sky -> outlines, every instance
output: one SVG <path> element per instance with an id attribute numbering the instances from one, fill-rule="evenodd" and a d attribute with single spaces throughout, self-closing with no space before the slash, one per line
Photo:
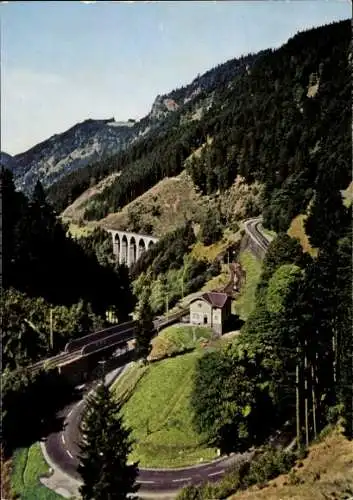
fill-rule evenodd
<path id="1" fill-rule="evenodd" d="M 351 17 L 351 0 L 269 0 L 265 1 L 228 1 L 98 2 L 51 2 L 3 2 L 0 6 L 1 32 L 1 150 L 11 154 L 20 153 L 55 134 L 59 133 L 88 118 L 100 119 L 113 117 L 117 120 L 140 119 L 149 112 L 156 96 L 191 82 L 196 76 L 229 59 L 268 48 L 277 48 L 299 31 Z"/>

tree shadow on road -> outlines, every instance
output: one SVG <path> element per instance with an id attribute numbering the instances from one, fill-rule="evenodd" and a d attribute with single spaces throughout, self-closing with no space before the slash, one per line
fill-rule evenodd
<path id="1" fill-rule="evenodd" d="M 21 379 L 13 380 L 12 384 L 8 384 L 2 395 L 3 414 L 2 423 L 2 435 L 5 446 L 6 455 L 11 454 L 14 449 L 29 446 L 54 432 L 58 432 L 63 428 L 64 422 L 63 410 L 66 406 L 79 400 L 83 396 L 66 379 L 55 370 L 47 372 L 42 371 L 35 375 L 27 378 L 22 374 Z"/>

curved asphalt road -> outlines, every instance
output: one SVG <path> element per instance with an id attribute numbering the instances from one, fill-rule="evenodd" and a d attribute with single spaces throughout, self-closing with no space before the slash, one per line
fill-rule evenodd
<path id="1" fill-rule="evenodd" d="M 242 454 L 235 454 L 212 462 L 185 468 L 173 469 L 139 469 L 137 482 L 140 486 L 140 492 L 169 492 L 177 490 L 189 484 L 198 484 L 202 482 L 218 480 L 232 464 L 238 461 L 249 459 L 254 452 L 247 452 Z M 55 465 L 73 478 L 80 480 L 80 476 L 77 471 L 79 461 L 80 423 L 85 406 L 84 398 L 78 402 L 65 408 L 58 416 L 65 419 L 65 424 L 63 430 L 52 434 L 47 437 L 45 445 L 48 456 Z M 256 218 L 245 221 L 245 230 L 263 250 L 267 249 L 269 238 L 265 237 L 259 230 L 261 218 Z M 106 383 L 110 384 L 125 368 L 121 367 L 112 374 L 107 374 Z"/>
<path id="2" fill-rule="evenodd" d="M 140 493 L 147 492 L 171 492 L 179 489 L 189 484 L 198 484 L 202 482 L 218 480 L 232 464 L 240 460 L 244 460 L 250 457 L 252 453 L 248 452 L 243 454 L 234 454 L 230 456 L 222 458 L 212 462 L 185 468 L 173 469 L 139 469 L 137 482 L 140 486 Z M 47 453 L 53 464 L 73 478 L 80 480 L 80 476 L 77 471 L 79 461 L 78 457 L 79 453 L 80 431 L 80 424 L 85 407 L 85 400 L 83 397 L 79 402 L 65 408 L 58 416 L 65 419 L 64 427 L 61 431 L 50 434 L 46 439 L 45 446 Z M 115 371 L 115 378 L 121 373 L 124 367 Z"/>

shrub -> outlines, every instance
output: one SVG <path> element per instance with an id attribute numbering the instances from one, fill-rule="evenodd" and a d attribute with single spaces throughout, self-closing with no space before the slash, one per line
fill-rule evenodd
<path id="1" fill-rule="evenodd" d="M 190 485 L 185 487 L 181 490 L 176 498 L 178 500 L 202 500 L 203 498 L 201 495 L 201 488 L 197 486 Z"/>
<path id="2" fill-rule="evenodd" d="M 246 471 L 241 479 L 241 484 L 242 488 L 246 488 L 254 484 L 263 484 L 268 481 L 281 474 L 288 472 L 294 464 L 295 458 L 294 454 L 276 450 L 271 449 L 267 450 L 252 461 L 249 466 L 248 471 Z"/>
<path id="3" fill-rule="evenodd" d="M 288 484 L 291 485 L 295 486 L 301 483 L 302 482 L 301 480 L 296 474 L 294 470 L 291 470 L 288 477 Z"/>
<path id="4" fill-rule="evenodd" d="M 192 486 L 183 489 L 178 495 L 177 500 L 221 500 L 227 498 L 239 489 L 245 489 L 252 485 L 257 484 L 264 486 L 267 482 L 280 474 L 287 473 L 293 465 L 295 460 L 295 454 L 273 449 L 268 449 L 263 453 L 254 458 L 251 462 L 244 461 L 234 465 L 222 479 L 215 483 L 207 483 L 198 487 Z M 288 481 L 295 481 L 297 485 L 302 481 L 292 472 Z"/>

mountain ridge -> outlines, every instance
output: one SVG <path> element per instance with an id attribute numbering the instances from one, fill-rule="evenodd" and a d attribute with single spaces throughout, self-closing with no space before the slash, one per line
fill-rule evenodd
<path id="1" fill-rule="evenodd" d="M 116 122 L 114 118 L 97 120 L 87 119 L 74 125 L 62 133 L 55 134 L 27 150 L 12 157 L 13 163 L 12 170 L 14 174 L 16 187 L 26 193 L 30 193 L 38 179 L 46 189 L 53 183 L 69 172 L 87 165 L 91 162 L 97 161 L 125 147 L 129 139 L 133 134 L 130 125 L 114 127 L 108 125 Z"/>
<path id="2" fill-rule="evenodd" d="M 298 33 L 278 49 L 265 51 L 255 61 L 253 65 L 243 64 L 243 70 L 234 77 L 227 80 L 228 74 L 218 73 L 218 82 L 223 81 L 214 93 L 199 93 L 196 99 L 170 114 L 164 122 L 164 136 L 149 135 L 146 141 L 130 148 L 126 155 L 117 155 L 106 163 L 103 170 L 100 165 L 93 166 L 90 171 L 67 177 L 50 192 L 51 198 L 61 211 L 67 206 L 70 192 L 73 200 L 86 189 L 89 179 L 101 180 L 114 172 L 121 172 L 120 177 L 87 202 L 84 220 L 101 220 L 110 213 L 118 212 L 165 177 L 178 176 L 185 167 L 196 186 L 206 195 L 216 196 L 225 192 L 239 173 L 250 184 L 257 181 L 265 185 L 263 204 L 266 225 L 277 231 L 286 231 L 293 218 L 306 209 L 325 173 L 324 164 L 335 173 L 335 185 L 345 190 L 351 179 L 349 160 L 350 150 L 350 109 L 348 103 L 351 88 L 349 62 L 351 58 L 350 23 L 346 20 Z M 191 118 L 199 105 L 204 105 L 212 99 L 211 107 L 196 120 Z M 178 103 L 178 96 L 185 101 L 184 89 L 169 94 Z"/>
<path id="3" fill-rule="evenodd" d="M 35 145 L 23 152 L 13 156 L 13 171 L 17 188 L 29 195 L 38 179 L 47 189 L 67 175 L 97 162 L 103 161 L 125 149 L 138 140 L 158 131 L 164 127 L 165 121 L 176 112 L 192 107 L 197 102 L 201 103 L 205 98 L 209 99 L 205 108 L 212 106 L 210 95 L 204 96 L 205 92 L 211 94 L 220 83 L 218 76 L 219 68 L 224 68 L 229 74 L 227 81 L 258 57 L 259 53 L 231 59 L 207 71 L 203 75 L 199 75 L 187 85 L 155 97 L 150 112 L 139 120 L 116 121 L 114 117 L 105 119 L 87 119 L 75 124 L 64 132 L 55 134 Z M 202 105 L 192 119 L 198 119 Z"/>

